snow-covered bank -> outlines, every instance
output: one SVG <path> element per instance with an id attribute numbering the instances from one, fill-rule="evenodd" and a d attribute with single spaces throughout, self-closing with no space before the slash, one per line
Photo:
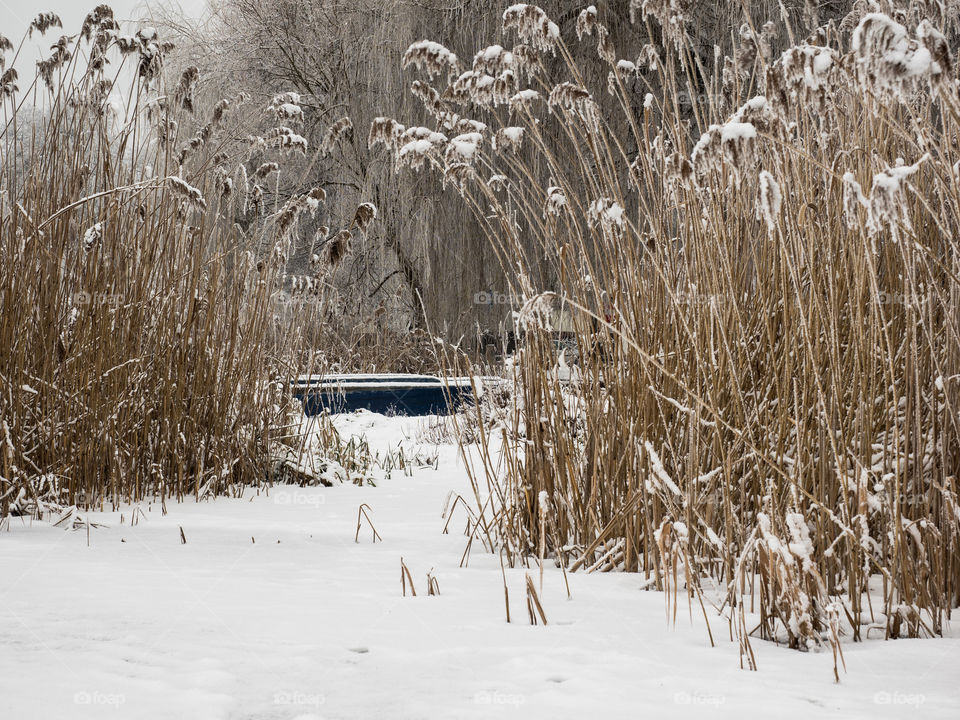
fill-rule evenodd
<path id="1" fill-rule="evenodd" d="M 675 630 L 667 624 L 662 593 L 639 591 L 643 578 L 627 574 L 570 574 L 572 599 L 568 600 L 561 571 L 548 568 L 541 597 L 549 625 L 527 625 L 523 570 L 508 571 L 513 624 L 506 624 L 499 562 L 475 544 L 468 568 L 461 568 L 464 517 L 459 509 L 446 536 L 441 512 L 450 489 L 466 494 L 468 483 L 454 447 L 440 446 L 438 470 L 419 469 L 410 478 L 397 471 L 374 487 L 276 488 L 266 495 L 169 506 L 165 517 L 156 504 L 130 525 L 131 511 L 91 515 L 100 529 L 72 532 L 14 520 L 0 539 L 0 710 L 4 718 L 265 718 L 575 718 L 590 714 L 598 718 L 679 717 L 955 717 L 960 716 L 960 624 L 954 619 L 951 638 L 844 644 L 848 672 L 834 685 L 830 653 L 798 653 L 755 639 L 759 673 L 740 671 L 737 650 L 721 617 L 710 620 L 718 646 L 711 649 L 701 617 L 689 621 L 683 605 Z M 413 440 L 420 421 L 363 414 L 338 421 L 342 432 L 365 432 L 373 448 Z M 355 544 L 358 507 L 365 502 L 382 541 L 374 544 L 365 521 Z M 412 572 L 418 596 L 401 597 L 400 557 Z M 426 573 L 433 570 L 441 595 L 427 596 Z"/>

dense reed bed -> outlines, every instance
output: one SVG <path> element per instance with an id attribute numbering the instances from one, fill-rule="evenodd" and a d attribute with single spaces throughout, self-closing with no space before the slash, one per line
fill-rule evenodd
<path id="1" fill-rule="evenodd" d="M 388 146 L 399 168 L 439 172 L 475 211 L 515 284 L 517 329 L 524 341 L 512 367 L 516 395 L 481 417 L 484 434 L 503 438 L 502 455 L 488 452 L 474 470 L 476 498 L 484 517 L 473 530 L 514 565 L 544 555 L 575 569 L 636 571 L 667 592 L 674 619 L 680 592 L 715 625 L 717 611 L 741 643 L 743 664 L 753 666 L 750 637 L 773 638 L 800 649 L 836 645 L 839 638 L 936 636 L 960 598 L 958 471 L 960 467 L 960 258 L 958 254 L 960 93 L 948 42 L 957 21 L 937 3 L 878 3 L 887 13 L 871 13 L 859 2 L 842 22 L 819 27 L 807 39 L 779 17 L 760 27 L 745 17 L 733 57 L 702 57 L 693 47 L 683 3 L 634 1 L 630 7 L 652 41 L 627 60 L 611 45 L 603 14 L 586 7 L 568 37 L 535 5 L 514 5 L 503 14 L 503 38 L 465 62 L 435 42 L 413 45 L 403 60 L 425 74 L 413 87 L 436 123 L 419 129 L 383 117 L 372 127 L 370 141 Z M 586 87 L 570 48 L 576 42 L 593 43 L 610 70 L 607 87 Z M 570 383 L 560 379 L 551 329 L 559 316 L 574 332 L 579 360 Z"/>
<path id="2" fill-rule="evenodd" d="M 371 223 L 376 210 L 367 207 L 340 236 L 338 249 L 321 240 L 310 276 L 287 277 L 285 265 L 300 221 L 324 202 L 321 188 L 280 199 L 264 190 L 291 156 L 306 154 L 306 142 L 294 131 L 297 97 L 283 93 L 267 104 L 240 95 L 202 106 L 194 102 L 199 72 L 193 67 L 170 79 L 164 62 L 170 47 L 149 27 L 125 36 L 106 5 L 89 13 L 79 35 L 59 37 L 31 80 L 19 79 L 14 67 L 20 50 L 1 37 L 3 125 L 0 137 L 0 516 L 36 514 L 70 505 L 89 506 L 151 498 L 163 500 L 222 494 L 242 485 L 269 482 L 277 442 L 297 443 L 287 436 L 290 375 L 314 370 L 313 342 L 323 328 L 325 274 L 348 249 L 351 233 Z M 31 24 L 30 34 L 60 32 L 60 19 L 47 12 Z M 276 126 L 264 135 L 249 134 L 267 114 Z"/>

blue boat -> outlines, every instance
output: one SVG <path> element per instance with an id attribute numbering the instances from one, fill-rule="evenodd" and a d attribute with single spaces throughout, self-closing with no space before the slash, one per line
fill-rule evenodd
<path id="1" fill-rule="evenodd" d="M 324 412 L 341 413 L 364 409 L 380 414 L 415 416 L 450 414 L 474 396 L 470 378 L 453 378 L 442 380 L 436 376 L 397 374 L 331 374 L 299 377 L 293 383 L 293 394 L 303 404 L 305 413 L 310 416 L 318 415 Z"/>

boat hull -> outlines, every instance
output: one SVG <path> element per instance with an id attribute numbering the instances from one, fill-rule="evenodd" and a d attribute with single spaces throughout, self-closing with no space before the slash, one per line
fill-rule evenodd
<path id="1" fill-rule="evenodd" d="M 303 404 L 306 415 L 313 416 L 326 412 L 331 414 L 352 412 L 362 410 L 389 415 L 421 416 L 451 414 L 474 395 L 469 380 L 456 379 L 443 382 L 439 378 L 427 376 L 347 375 L 338 375 L 315 378 L 298 379 L 293 386 L 294 396 Z"/>

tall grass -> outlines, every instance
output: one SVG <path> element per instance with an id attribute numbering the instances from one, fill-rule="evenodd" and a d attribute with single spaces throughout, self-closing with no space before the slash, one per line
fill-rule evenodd
<path id="1" fill-rule="evenodd" d="M 20 80 L 10 63 L 20 53 L 4 40 L 3 120 L 0 141 L 0 514 L 37 514 L 68 504 L 91 506 L 150 497 L 163 500 L 221 494 L 239 485 L 269 481 L 271 448 L 286 432 L 289 375 L 311 370 L 303 329 L 315 320 L 322 282 L 314 277 L 289 280 L 283 273 L 299 217 L 319 205 L 321 193 L 299 194 L 264 208 L 252 191 L 254 171 L 263 160 L 279 161 L 299 148 L 295 133 L 280 127 L 267 137 L 247 138 L 245 128 L 266 109 L 241 96 L 194 108 L 195 67 L 170 80 L 163 64 L 169 48 L 151 29 L 124 36 L 106 5 L 89 14 L 78 37 L 61 37 L 32 80 Z M 53 32 L 61 23 L 46 13 L 33 22 L 29 33 Z"/>
<path id="2" fill-rule="evenodd" d="M 960 598 L 958 474 L 960 467 L 960 259 L 958 255 L 960 94 L 946 39 L 955 23 L 929 3 L 881 3 L 904 24 L 856 10 L 841 23 L 818 27 L 809 38 L 779 20 L 760 28 L 746 17 L 734 57 L 700 58 L 693 49 L 681 3 L 631 2 L 636 21 L 653 40 L 625 61 L 611 45 L 603 16 L 588 8 L 564 34 L 535 6 L 515 6 L 504 13 L 504 51 L 492 47 L 463 64 L 432 45 L 413 46 L 405 59 L 441 78 L 434 93 L 415 87 L 446 136 L 380 123 L 370 137 L 391 147 L 398 166 L 433 168 L 472 206 L 515 284 L 518 329 L 525 339 L 513 365 L 517 396 L 486 434 L 503 437 L 503 457 L 487 454 L 473 476 L 477 500 L 489 520 L 476 525 L 514 564 L 545 552 L 575 568 L 636 570 L 669 593 L 675 618 L 679 587 L 703 608 L 712 602 L 741 641 L 743 663 L 753 666 L 749 637 L 773 638 L 803 649 L 836 643 L 839 633 L 892 637 L 937 635 Z M 556 374 L 550 325 L 563 312 L 573 324 L 580 358 L 572 383 Z M 569 47 L 576 42 L 593 43 L 610 68 L 606 87 L 588 87 Z M 791 47 L 773 52 L 776 34 Z M 467 115 L 488 125 L 471 127 Z"/>

